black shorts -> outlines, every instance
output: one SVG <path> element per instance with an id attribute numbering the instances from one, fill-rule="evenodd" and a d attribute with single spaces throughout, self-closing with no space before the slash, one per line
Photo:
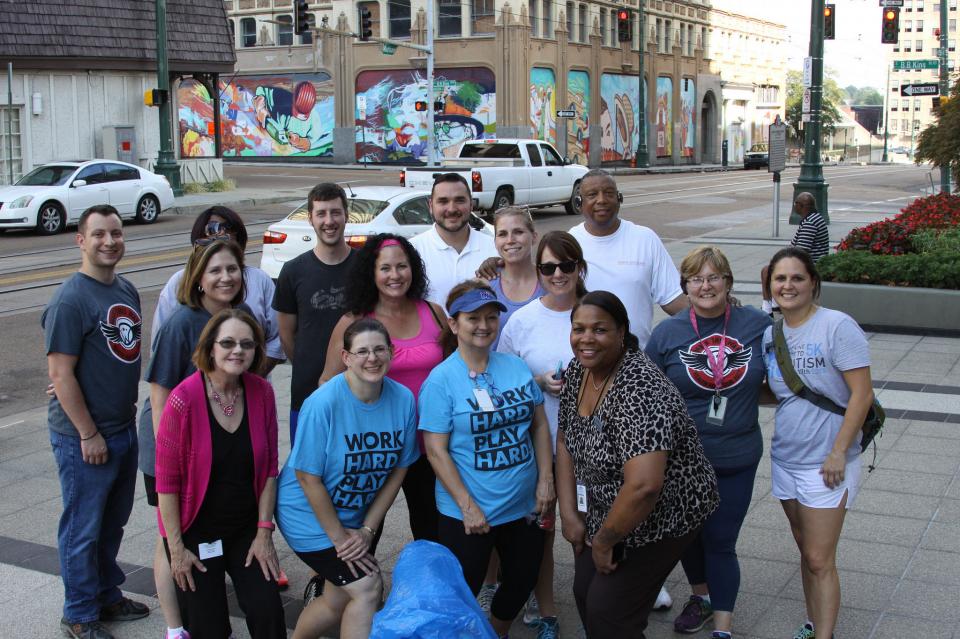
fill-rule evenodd
<path id="1" fill-rule="evenodd" d="M 143 473 L 143 484 L 145 489 L 146 497 L 148 505 L 155 507 L 159 507 L 158 494 L 156 488 L 156 476 L 150 475 Z"/>
<path id="2" fill-rule="evenodd" d="M 358 570 L 359 575 L 355 577 L 346 563 L 338 558 L 336 549 L 332 547 L 319 551 L 301 552 L 295 551 L 298 557 L 326 581 L 337 586 L 345 586 L 362 578 L 366 575 Z"/>

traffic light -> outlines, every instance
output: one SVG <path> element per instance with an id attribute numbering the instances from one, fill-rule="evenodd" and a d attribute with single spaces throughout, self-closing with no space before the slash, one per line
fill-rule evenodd
<path id="1" fill-rule="evenodd" d="M 427 102 L 425 101 L 416 101 L 415 104 L 415 111 L 420 112 L 426 112 L 427 110 Z"/>
<path id="2" fill-rule="evenodd" d="M 618 42 L 629 42 L 633 40 L 632 35 L 631 12 L 627 9 L 619 9 L 617 12 Z"/>
<path id="3" fill-rule="evenodd" d="M 826 4 L 824 10 L 824 40 L 835 40 L 835 4 Z"/>
<path id="4" fill-rule="evenodd" d="M 161 89 L 151 89 L 144 92 L 144 104 L 147 106 L 152 106 L 159 107 L 167 102 L 169 94 L 167 90 Z"/>
<path id="5" fill-rule="evenodd" d="M 359 10 L 359 16 L 360 26 L 359 39 L 362 41 L 369 41 L 372 35 L 372 19 L 370 10 L 366 7 L 361 7 Z"/>
<path id="6" fill-rule="evenodd" d="M 895 7 L 885 7 L 883 11 L 881 42 L 885 44 L 897 44 L 899 32 L 899 8 Z"/>
<path id="7" fill-rule="evenodd" d="M 305 33 L 310 29 L 310 16 L 308 10 L 308 0 L 295 0 L 294 21 L 294 32 L 298 35 Z"/>

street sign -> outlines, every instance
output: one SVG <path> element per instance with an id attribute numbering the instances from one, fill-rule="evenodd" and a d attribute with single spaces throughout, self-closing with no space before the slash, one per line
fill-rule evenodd
<path id="1" fill-rule="evenodd" d="M 811 114 L 809 113 L 803 113 L 802 116 L 801 121 L 804 123 L 811 122 Z"/>
<path id="2" fill-rule="evenodd" d="M 777 121 L 769 126 L 768 143 L 768 172 L 781 172 L 785 169 L 786 161 L 786 148 L 787 126 L 781 122 L 778 115 Z"/>
<path id="3" fill-rule="evenodd" d="M 382 53 L 386 55 L 391 55 L 395 53 L 397 49 L 397 45 L 392 43 L 384 42 L 382 45 Z"/>
<path id="4" fill-rule="evenodd" d="M 805 88 L 803 93 L 802 104 L 802 113 L 811 113 L 811 95 L 810 88 Z"/>
<path id="5" fill-rule="evenodd" d="M 880 0 L 879 6 L 884 7 L 904 7 L 904 0 Z"/>
<path id="6" fill-rule="evenodd" d="M 922 59 L 918 60 L 894 60 L 894 70 L 939 69 L 939 61 L 936 59 L 931 59 L 925 60 Z"/>
<path id="7" fill-rule="evenodd" d="M 916 84 L 901 85 L 900 91 L 902 96 L 935 96 L 939 95 L 939 85 L 936 83 L 920 83 Z"/>
<path id="8" fill-rule="evenodd" d="M 556 110 L 556 118 L 572 118 L 576 117 L 576 110 Z"/>
<path id="9" fill-rule="evenodd" d="M 803 79 L 802 83 L 804 87 L 810 87 L 812 84 L 812 57 L 805 57 L 803 61 Z"/>

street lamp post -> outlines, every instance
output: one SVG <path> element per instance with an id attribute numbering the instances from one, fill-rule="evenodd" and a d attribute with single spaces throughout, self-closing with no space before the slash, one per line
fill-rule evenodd
<path id="1" fill-rule="evenodd" d="M 888 142 L 890 110 L 889 96 L 890 92 L 890 63 L 887 66 L 887 73 L 886 90 L 884 100 L 885 109 L 884 110 L 884 139 L 882 160 L 883 164 L 889 162 L 888 151 Z"/>
<path id="2" fill-rule="evenodd" d="M 640 112 L 640 128 L 639 141 L 636 156 L 636 167 L 645 168 L 649 167 L 649 155 L 647 143 L 647 101 L 644 88 L 645 68 L 646 29 L 645 24 L 645 0 L 638 0 L 639 48 L 639 60 L 638 89 Z"/>
<path id="3" fill-rule="evenodd" d="M 940 25 L 939 48 L 939 77 L 941 100 L 949 96 L 948 43 L 948 4 L 947 0 L 940 0 Z M 950 167 L 948 165 L 940 167 L 940 172 L 941 192 L 950 193 Z"/>
<path id="4" fill-rule="evenodd" d="M 820 146 L 822 114 L 824 33 L 824 0 L 811 0 L 811 32 L 808 52 L 812 62 L 812 73 L 810 91 L 810 120 L 805 127 L 804 157 L 799 178 L 794 184 L 794 201 L 800 192 L 810 192 L 815 199 L 817 210 L 829 224 L 828 205 L 828 184 L 824 181 Z M 800 218 L 794 211 L 790 218 L 790 224 L 799 224 Z"/>
<path id="5" fill-rule="evenodd" d="M 175 195 L 182 195 L 180 176 L 180 170 L 173 151 L 173 144 L 171 118 L 171 109 L 170 82 L 168 66 L 167 47 L 166 0 L 155 0 L 157 85 L 158 89 L 165 93 L 166 98 L 162 100 L 158 110 L 160 143 L 155 171 L 159 175 L 166 177 Z"/>

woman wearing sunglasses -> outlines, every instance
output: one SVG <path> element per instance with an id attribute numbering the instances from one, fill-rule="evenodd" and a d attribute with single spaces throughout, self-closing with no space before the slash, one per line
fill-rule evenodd
<path id="1" fill-rule="evenodd" d="M 276 580 L 280 570 L 272 537 L 278 463 L 278 437 L 275 399 L 271 384 L 253 373 L 264 357 L 262 329 L 248 313 L 234 309 L 220 310 L 204 327 L 191 358 L 197 370 L 172 389 L 158 424 L 156 465 L 160 531 L 177 588 L 176 593 L 186 632 L 194 639 L 221 639 L 231 635 L 225 580 L 228 573 L 252 639 L 279 639 L 287 637 L 283 609 Z"/>
<path id="2" fill-rule="evenodd" d="M 558 421 L 559 397 L 563 384 L 563 372 L 574 355 L 568 339 L 557 337 L 569 335 L 571 326 L 570 313 L 579 298 L 586 294 L 584 279 L 587 268 L 580 245 L 572 235 L 563 231 L 551 231 L 543 236 L 537 249 L 536 260 L 540 285 L 545 291 L 544 295 L 515 312 L 502 331 L 497 350 L 519 356 L 534 374 L 534 378 L 544 395 L 544 409 L 550 428 L 552 445 L 555 452 Z M 551 516 L 547 521 L 543 556 L 534 599 L 528 603 L 524 616 L 524 623 L 538 627 L 538 639 L 554 639 L 558 633 L 557 614 L 553 592 L 554 561 L 553 548 L 555 534 Z M 537 602 L 536 613 L 533 601 Z"/>
<path id="3" fill-rule="evenodd" d="M 545 293 L 539 281 L 533 264 L 532 253 L 538 238 L 529 209 L 522 206 L 507 206 L 497 210 L 494 217 L 495 245 L 499 255 L 503 262 L 503 267 L 498 276 L 489 283 L 497 298 L 506 308 L 500 319 L 501 332 L 512 314 Z M 493 349 L 497 348 L 499 335 L 493 344 Z"/>

